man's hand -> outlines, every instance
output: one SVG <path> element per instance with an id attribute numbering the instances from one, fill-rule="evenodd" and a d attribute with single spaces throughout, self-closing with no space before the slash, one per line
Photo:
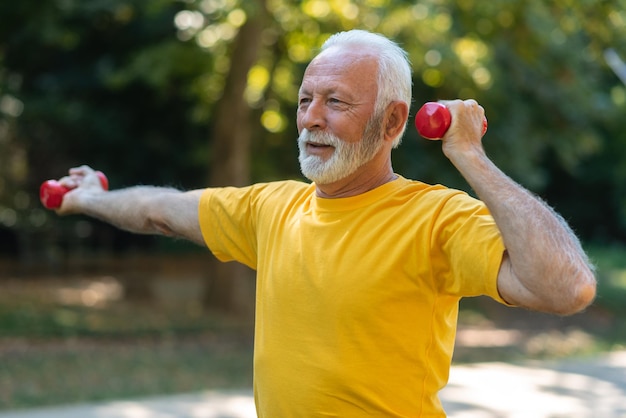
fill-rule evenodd
<path id="1" fill-rule="evenodd" d="M 485 113 L 483 108 L 473 99 L 462 101 L 463 100 L 444 101 L 440 102 L 449 109 L 452 116 L 452 121 L 450 127 L 442 139 L 443 142 L 442 149 L 445 155 L 454 163 L 457 158 L 461 158 L 469 153 L 473 153 L 484 154 L 482 143 L 482 137 L 484 133 L 484 127 Z"/>
<path id="2" fill-rule="evenodd" d="M 70 190 L 64 195 L 61 205 L 56 212 L 61 215 L 71 214 L 80 212 L 80 196 L 87 193 L 100 193 L 108 190 L 108 181 L 102 172 L 95 171 L 89 166 L 84 165 L 69 170 L 69 175 L 60 179 L 59 183 Z"/>

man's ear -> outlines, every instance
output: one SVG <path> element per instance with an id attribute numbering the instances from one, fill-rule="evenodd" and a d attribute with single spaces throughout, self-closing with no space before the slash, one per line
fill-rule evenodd
<path id="1" fill-rule="evenodd" d="M 400 101 L 393 101 L 387 106 L 385 114 L 384 130 L 385 140 L 391 141 L 397 137 L 403 130 L 408 120 L 409 109 L 407 103 Z"/>

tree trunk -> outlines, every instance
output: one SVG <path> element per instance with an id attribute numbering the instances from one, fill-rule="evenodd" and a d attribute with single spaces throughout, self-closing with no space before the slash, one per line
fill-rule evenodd
<path id="1" fill-rule="evenodd" d="M 254 5 L 250 4 L 254 10 L 248 10 L 248 19 L 240 29 L 233 46 L 230 71 L 226 80 L 222 98 L 219 100 L 214 118 L 213 147 L 213 160 L 211 165 L 210 186 L 244 186 L 250 184 L 250 154 L 251 142 L 250 109 L 244 98 L 244 92 L 247 85 L 247 76 L 250 69 L 256 62 L 266 15 L 264 0 L 257 0 Z M 207 307 L 217 309 L 226 313 L 249 317 L 254 313 L 254 271 L 238 263 L 221 263 L 215 260 L 211 269 L 210 281 L 205 298 Z"/>

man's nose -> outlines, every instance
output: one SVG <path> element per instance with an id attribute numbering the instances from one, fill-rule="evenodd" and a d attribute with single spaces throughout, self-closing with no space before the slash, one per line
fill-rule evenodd
<path id="1" fill-rule="evenodd" d="M 313 99 L 301 110 L 300 123 L 303 127 L 310 131 L 315 130 L 321 130 L 325 129 L 326 125 L 326 109 L 322 100 Z"/>

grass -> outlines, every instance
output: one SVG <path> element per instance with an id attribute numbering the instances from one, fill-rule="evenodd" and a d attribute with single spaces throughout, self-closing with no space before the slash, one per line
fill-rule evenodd
<path id="1" fill-rule="evenodd" d="M 0 408 L 5 409 L 124 398 L 202 390 L 212 388 L 251 388 L 252 350 L 248 344 L 212 336 L 199 335 L 192 337 L 148 340 L 144 339 L 128 340 L 89 340 L 47 343 L 38 341 L 15 345 L 13 349 L 4 349 L 1 355 L 0 380 Z"/>
<path id="2" fill-rule="evenodd" d="M 251 388 L 252 382 L 252 330 L 250 325 L 235 319 L 204 311 L 194 302 L 171 304 L 147 303 L 131 303 L 122 299 L 113 299 L 106 302 L 87 297 L 94 284 L 113 284 L 110 278 L 103 281 L 99 279 L 66 282 L 57 280 L 35 281 L 5 281 L 0 286 L 0 410 L 177 393 L 209 389 Z"/>
<path id="3" fill-rule="evenodd" d="M 180 298 L 169 302 L 135 303 L 124 299 L 118 282 L 109 276 L 35 280 L 17 279 L 0 281 L 0 410 L 138 397 L 211 389 L 251 388 L 252 382 L 252 324 L 204 310 L 196 298 Z M 569 318 L 555 318 L 502 307 L 485 301 L 468 299 L 462 303 L 461 323 L 466 341 L 479 341 L 478 346 L 459 346 L 455 352 L 456 362 L 486 361 L 514 361 L 525 358 L 553 358 L 557 356 L 585 355 L 626 345 L 626 247 L 591 247 L 589 252 L 598 269 L 598 298 L 589 312 Z M 502 344 L 503 336 L 512 339 L 512 344 Z M 490 334 L 495 338 L 485 345 Z"/>

